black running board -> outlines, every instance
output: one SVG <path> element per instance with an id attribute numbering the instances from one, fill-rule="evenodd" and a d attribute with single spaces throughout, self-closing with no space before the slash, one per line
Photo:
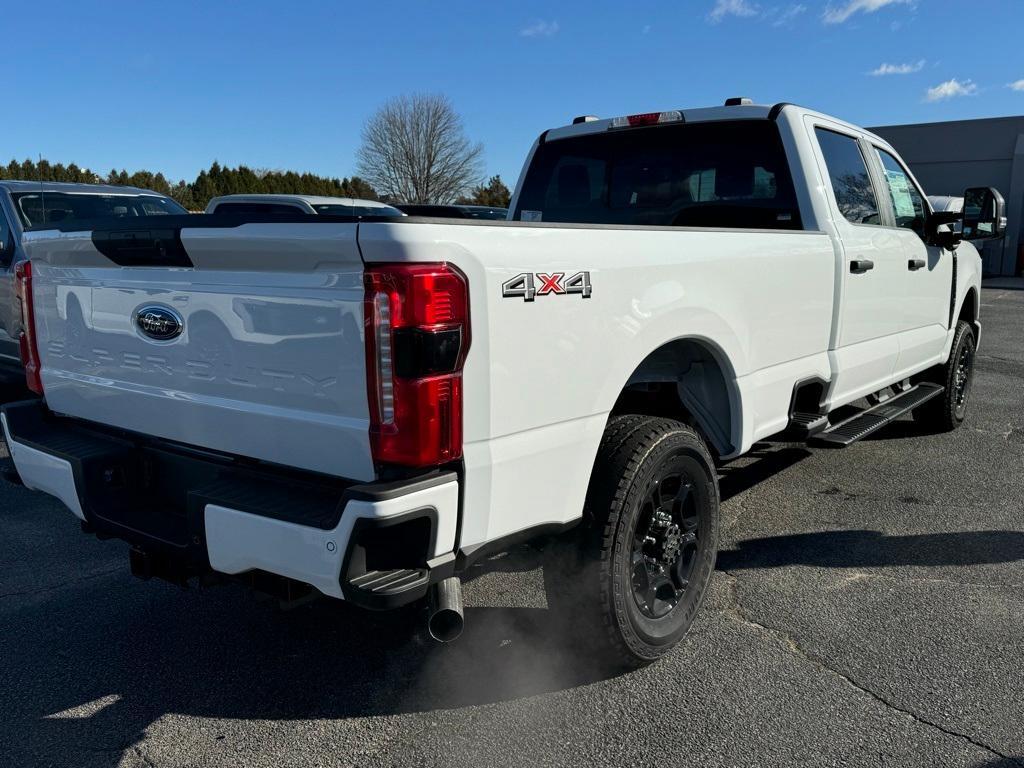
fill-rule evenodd
<path id="1" fill-rule="evenodd" d="M 786 431 L 796 441 L 805 441 L 829 427 L 827 413 L 813 413 L 793 412 Z"/>
<path id="2" fill-rule="evenodd" d="M 845 447 L 860 440 L 944 392 L 945 387 L 932 383 L 920 383 L 825 430 L 811 436 L 808 441 L 808 445 L 824 447 Z"/>

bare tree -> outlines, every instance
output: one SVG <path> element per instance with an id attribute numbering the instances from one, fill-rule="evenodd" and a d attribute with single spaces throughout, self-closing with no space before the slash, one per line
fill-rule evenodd
<path id="1" fill-rule="evenodd" d="M 387 102 L 364 126 L 361 147 L 358 153 L 358 173 L 386 199 L 410 203 L 451 203 L 481 180 L 482 144 L 473 144 L 466 138 L 461 119 L 448 98 L 442 95 L 414 94 L 401 96 Z"/>

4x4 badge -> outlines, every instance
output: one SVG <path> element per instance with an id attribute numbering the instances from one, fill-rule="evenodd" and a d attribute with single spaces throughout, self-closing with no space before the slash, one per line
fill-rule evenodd
<path id="1" fill-rule="evenodd" d="M 558 272 L 549 274 L 541 273 L 522 273 L 502 283 L 502 298 L 521 298 L 528 303 L 535 300 L 536 296 L 548 294 L 576 294 L 585 299 L 590 298 L 592 294 L 592 289 L 589 271 L 582 271 L 565 278 L 565 272 Z"/>

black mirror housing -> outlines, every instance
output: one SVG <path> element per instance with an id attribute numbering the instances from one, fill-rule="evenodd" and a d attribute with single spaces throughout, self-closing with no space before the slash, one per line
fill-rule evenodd
<path id="1" fill-rule="evenodd" d="M 931 244 L 949 250 L 955 250 L 963 240 L 962 214 L 958 212 L 947 211 L 945 212 L 934 212 L 928 217 L 926 225 L 927 240 Z"/>
<path id="2" fill-rule="evenodd" d="M 998 190 L 992 187 L 973 187 L 965 190 L 964 195 L 963 220 L 963 229 L 964 237 L 971 239 L 994 238 L 1004 235 L 1007 225 L 1005 200 Z"/>

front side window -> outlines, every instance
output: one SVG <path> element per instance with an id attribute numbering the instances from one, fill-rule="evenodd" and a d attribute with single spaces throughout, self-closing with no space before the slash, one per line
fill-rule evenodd
<path id="1" fill-rule="evenodd" d="M 788 162 L 776 124 L 767 120 L 733 120 L 721 122 L 663 125 L 650 127 L 615 129 L 545 142 L 538 147 L 525 179 L 513 220 L 545 222 L 801 230 L 802 225 Z"/>
<path id="2" fill-rule="evenodd" d="M 830 180 L 839 210 L 848 221 L 856 224 L 881 225 L 877 200 L 867 167 L 857 139 L 824 128 L 816 128 L 816 135 L 824 157 Z"/>
<path id="3" fill-rule="evenodd" d="M 884 150 L 876 148 L 884 171 L 890 194 L 890 199 L 896 226 L 911 229 L 924 239 L 925 223 L 927 214 L 923 196 L 905 170 L 893 156 Z"/>

